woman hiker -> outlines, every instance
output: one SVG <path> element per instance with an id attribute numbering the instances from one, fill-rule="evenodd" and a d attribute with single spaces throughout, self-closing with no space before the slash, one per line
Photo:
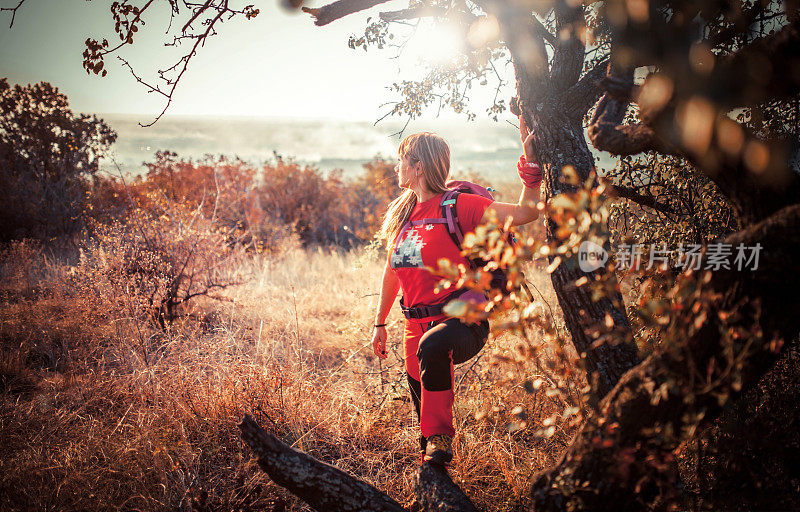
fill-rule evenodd
<path id="1" fill-rule="evenodd" d="M 454 241 L 443 216 L 448 200 L 442 201 L 450 171 L 450 151 L 445 140 L 433 133 L 417 133 L 404 138 L 398 150 L 400 161 L 396 168 L 400 188 L 407 189 L 388 206 L 380 233 L 387 241 L 389 257 L 384 270 L 372 341 L 374 352 L 380 358 L 386 358 L 386 319 L 400 289 L 402 289 L 401 307 L 406 318 L 404 334 L 405 369 L 421 431 L 420 443 L 424 461 L 446 465 L 452 460 L 453 416 L 453 364 L 460 364 L 474 357 L 485 344 L 489 331 L 488 321 L 467 324 L 442 312 L 442 306 L 458 294 L 462 300 L 486 301 L 480 292 L 457 290 L 443 297 L 434 291 L 440 279 L 428 270 L 438 268 L 439 258 L 446 258 L 454 265 L 469 264 Z M 531 135 L 520 116 L 520 129 L 524 153 L 520 158 L 518 170 L 523 186 L 518 203 L 501 203 L 474 193 L 460 193 L 454 202 L 455 218 L 462 233 L 468 233 L 489 220 L 488 207 L 494 210 L 500 226 L 511 216 L 511 225 L 521 225 L 536 220 L 542 174 L 534 155 Z"/>

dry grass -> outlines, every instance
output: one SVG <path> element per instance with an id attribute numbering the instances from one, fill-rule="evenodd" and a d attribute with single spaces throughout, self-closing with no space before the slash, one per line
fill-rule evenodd
<path id="1" fill-rule="evenodd" d="M 249 450 L 238 437 L 237 423 L 245 412 L 288 443 L 375 484 L 403 504 L 411 498 L 410 478 L 418 463 L 416 422 L 402 376 L 400 340 L 403 319 L 397 311 L 390 316 L 389 336 L 399 345 L 382 364 L 372 355 L 369 340 L 382 261 L 368 252 L 342 253 L 288 249 L 279 257 L 252 256 L 236 270 L 245 283 L 226 292 L 227 301 L 198 303 L 195 314 L 164 332 L 135 323 L 114 310 L 102 311 L 72 283 L 67 256 L 47 257 L 38 248 L 17 246 L 3 257 L 0 321 L 0 506 L 4 509 L 96 509 L 299 510 L 308 508 L 259 472 Z M 481 509 L 501 511 L 525 505 L 530 475 L 556 461 L 575 429 L 558 420 L 554 434 L 546 438 L 533 435 L 546 419 L 562 412 L 567 403 L 544 388 L 527 394 L 520 383 L 544 372 L 544 366 L 495 364 L 493 354 L 513 356 L 516 340 L 507 335 L 491 340 L 479 357 L 458 369 L 456 460 L 451 473 Z M 532 269 L 532 280 L 554 309 L 558 308 L 547 275 Z M 520 405 L 527 415 L 527 428 L 514 431 L 511 410 Z"/>

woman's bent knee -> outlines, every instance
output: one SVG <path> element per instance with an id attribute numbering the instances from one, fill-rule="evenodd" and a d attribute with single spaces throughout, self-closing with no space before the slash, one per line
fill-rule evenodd
<path id="1" fill-rule="evenodd" d="M 446 333 L 437 326 L 422 337 L 419 344 L 417 352 L 417 357 L 422 365 L 424 361 L 428 363 L 441 360 L 449 360 L 451 347 L 451 343 Z"/>

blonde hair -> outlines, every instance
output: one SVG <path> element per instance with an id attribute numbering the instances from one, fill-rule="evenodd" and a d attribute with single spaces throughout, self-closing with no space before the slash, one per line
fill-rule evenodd
<path id="1" fill-rule="evenodd" d="M 407 136 L 401 143 L 398 150 L 399 158 L 408 158 L 412 164 L 420 163 L 426 187 L 433 192 L 438 194 L 448 190 L 445 185 L 450 171 L 450 150 L 445 140 L 437 134 L 429 132 L 423 132 Z M 417 197 L 412 189 L 407 189 L 389 205 L 378 236 L 387 241 L 387 247 L 391 250 L 396 238 L 403 226 L 408 220 L 417 202 Z"/>

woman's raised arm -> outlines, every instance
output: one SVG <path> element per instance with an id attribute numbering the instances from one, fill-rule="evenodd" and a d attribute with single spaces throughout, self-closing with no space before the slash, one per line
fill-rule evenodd
<path id="1" fill-rule="evenodd" d="M 500 225 L 504 225 L 508 217 L 512 217 L 511 225 L 516 226 L 526 224 L 538 218 L 539 214 L 536 206 L 540 199 L 540 189 L 538 186 L 534 188 L 523 185 L 523 189 L 519 198 L 519 202 L 515 204 L 511 203 L 493 202 L 487 209 L 480 222 L 481 224 L 489 222 L 490 217 L 489 210 L 494 210 L 495 214 Z"/>

